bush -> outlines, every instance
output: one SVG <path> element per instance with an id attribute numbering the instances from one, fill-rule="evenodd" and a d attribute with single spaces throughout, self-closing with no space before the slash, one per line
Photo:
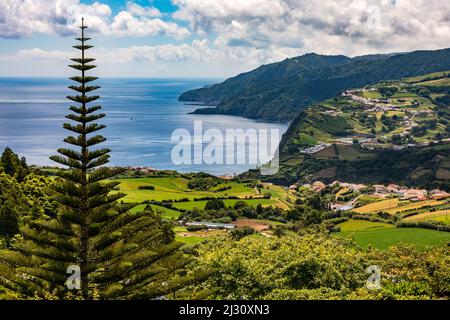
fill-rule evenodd
<path id="1" fill-rule="evenodd" d="M 207 202 L 205 206 L 205 210 L 219 210 L 225 208 L 225 204 L 223 201 L 223 200 L 216 199 L 212 199 Z"/>
<path id="2" fill-rule="evenodd" d="M 399 222 L 395 225 L 399 228 L 423 228 L 435 230 L 439 231 L 443 231 L 450 232 L 450 226 L 445 224 L 441 222 L 431 220 L 427 220 L 425 221 L 412 222 L 402 221 Z"/>
<path id="3" fill-rule="evenodd" d="M 204 191 L 208 190 L 213 187 L 217 186 L 219 183 L 219 179 L 216 178 L 211 176 L 211 177 L 194 178 L 194 179 L 189 181 L 187 185 L 188 188 L 191 189 L 200 191 Z"/>
<path id="4" fill-rule="evenodd" d="M 266 199 L 270 199 L 271 198 L 271 194 L 269 192 L 265 192 L 263 198 Z"/>
<path id="5" fill-rule="evenodd" d="M 277 237 L 281 237 L 286 234 L 286 230 L 285 230 L 284 226 L 279 225 L 275 227 L 273 231 L 273 235 Z"/>
<path id="6" fill-rule="evenodd" d="M 350 219 L 347 217 L 336 217 L 338 218 L 333 218 L 324 220 L 323 222 L 326 223 L 335 224 L 339 224 L 347 221 Z"/>
<path id="7" fill-rule="evenodd" d="M 244 227 L 236 228 L 230 230 L 230 234 L 234 240 L 239 240 L 249 235 L 254 234 L 257 232 L 252 228 L 247 226 Z"/>
<path id="8" fill-rule="evenodd" d="M 241 208 L 248 207 L 248 205 L 245 201 L 239 200 L 241 201 L 237 201 L 234 205 L 233 208 L 236 210 Z"/>
<path id="9" fill-rule="evenodd" d="M 12 202 L 13 201 L 7 201 L 0 209 L 0 236 L 9 238 L 13 236 L 18 233 L 19 229 L 18 214 Z"/>
<path id="10" fill-rule="evenodd" d="M 140 186 L 139 185 L 138 190 L 155 190 L 155 187 L 151 185 L 146 185 L 148 186 Z"/>
<path id="11" fill-rule="evenodd" d="M 226 186 L 219 188 L 214 191 L 216 192 L 220 192 L 232 189 L 232 187 L 230 186 Z"/>
<path id="12" fill-rule="evenodd" d="M 190 232 L 193 232 L 207 229 L 209 228 L 205 225 L 190 225 L 186 227 L 186 230 Z"/>

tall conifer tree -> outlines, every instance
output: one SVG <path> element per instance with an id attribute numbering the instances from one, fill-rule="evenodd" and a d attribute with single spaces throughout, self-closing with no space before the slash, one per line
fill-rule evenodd
<path id="1" fill-rule="evenodd" d="M 129 213 L 130 206 L 116 202 L 125 195 L 112 191 L 119 183 L 109 179 L 121 172 L 121 169 L 107 167 L 110 149 L 97 147 L 107 139 L 96 132 L 106 127 L 95 122 L 105 116 L 98 105 L 89 105 L 100 97 L 87 94 L 100 87 L 90 84 L 96 77 L 86 75 L 87 71 L 96 67 L 90 63 L 95 60 L 85 56 L 85 51 L 93 47 L 85 43 L 90 39 L 85 37 L 86 26 L 82 20 L 80 44 L 73 47 L 81 51 L 81 58 L 70 59 L 76 63 L 69 66 L 79 71 L 81 75 L 70 78 L 78 84 L 69 86 L 77 95 L 66 97 L 79 105 L 70 107 L 72 113 L 66 116 L 73 123 L 65 123 L 63 127 L 74 134 L 63 140 L 76 149 L 63 148 L 58 150 L 59 155 L 50 158 L 70 170 L 60 170 L 58 180 L 53 187 L 54 196 L 59 205 L 59 211 L 56 218 L 35 220 L 21 228 L 22 240 L 18 240 L 12 245 L 13 249 L 0 253 L 0 283 L 27 296 L 42 292 L 50 291 L 60 295 L 67 294 L 67 270 L 80 270 L 80 292 L 85 299 L 93 298 L 96 291 L 101 298 L 152 298 L 172 292 L 195 280 L 202 279 L 200 274 L 194 280 L 183 276 L 183 269 L 189 261 L 179 249 L 182 244 L 174 241 L 174 234 L 167 222 L 162 221 L 159 215 L 149 210 L 138 213 Z"/>

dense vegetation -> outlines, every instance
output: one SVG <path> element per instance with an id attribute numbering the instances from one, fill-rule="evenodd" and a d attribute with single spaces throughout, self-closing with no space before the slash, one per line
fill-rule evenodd
<path id="1" fill-rule="evenodd" d="M 450 294 L 450 258 L 446 247 L 441 247 L 419 252 L 414 247 L 394 247 L 387 251 L 365 250 L 357 247 L 350 241 L 342 238 L 330 236 L 320 232 L 309 232 L 301 235 L 293 234 L 277 238 L 265 238 L 261 236 L 248 236 L 237 240 L 230 236 L 216 238 L 200 246 L 196 251 L 196 262 L 193 267 L 192 272 L 211 268 L 217 270 L 206 282 L 186 290 L 185 295 L 190 298 L 225 299 L 383 299 L 415 299 L 448 298 Z M 366 285 L 371 273 L 366 270 L 371 266 L 380 270 L 381 289 L 372 290 Z"/>
<path id="2" fill-rule="evenodd" d="M 95 59 L 85 57 L 85 51 L 93 46 L 85 44 L 89 39 L 84 36 L 85 27 L 82 23 L 80 44 L 73 47 L 81 51 L 81 58 L 72 59 L 76 64 L 70 66 L 80 71 L 82 75 L 70 78 L 78 84 L 68 87 L 78 93 L 67 98 L 80 105 L 69 107 L 73 113 L 66 116 L 73 122 L 64 124 L 64 128 L 77 135 L 68 137 L 63 141 L 77 148 L 76 150 L 64 148 L 58 149 L 59 155 L 50 158 L 69 169 L 56 171 L 57 177 L 51 182 L 28 174 L 25 160 L 18 161 L 16 156 L 10 149 L 6 149 L 2 156 L 1 193 L 0 230 L 5 241 L 5 249 L 0 252 L 0 294 L 10 298 L 58 298 L 109 299 L 154 298 L 174 291 L 195 279 L 181 276 L 184 268 L 190 261 L 179 248 L 183 245 L 175 241 L 171 226 L 149 208 L 136 212 L 129 211 L 135 205 L 119 203 L 124 194 L 114 191 L 120 182 L 108 180 L 124 170 L 103 166 L 109 162 L 109 149 L 98 147 L 107 139 L 99 134 L 92 135 L 105 127 L 94 122 L 106 116 L 97 112 L 101 107 L 87 105 L 100 97 L 86 94 L 100 87 L 86 84 L 97 79 L 84 73 L 96 66 L 88 64 Z M 26 201 L 37 197 L 38 203 Z M 48 186 L 50 190 L 44 190 L 39 185 Z M 46 195 L 50 195 L 52 200 L 47 202 Z"/>
<path id="3" fill-rule="evenodd" d="M 344 56 L 323 56 L 315 54 L 309 54 L 262 66 L 254 70 L 229 79 L 222 83 L 186 92 L 179 97 L 181 101 L 193 101 L 216 106 L 215 108 L 208 108 L 198 109 L 195 113 L 211 113 L 237 115 L 251 118 L 290 122 L 306 107 L 315 102 L 330 98 L 345 89 L 363 86 L 376 83 L 381 80 L 396 79 L 439 71 L 450 70 L 450 49 L 434 51 L 420 51 L 404 54 L 392 55 L 364 56 L 351 59 Z"/>

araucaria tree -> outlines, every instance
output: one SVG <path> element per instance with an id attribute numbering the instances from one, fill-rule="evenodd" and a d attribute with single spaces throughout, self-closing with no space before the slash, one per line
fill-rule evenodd
<path id="1" fill-rule="evenodd" d="M 80 43 L 74 47 L 80 51 L 82 57 L 71 59 L 75 64 L 69 66 L 79 71 L 81 75 L 70 78 L 77 83 L 69 87 L 77 93 L 67 98 L 78 104 L 70 107 L 71 113 L 65 117 L 73 122 L 64 124 L 64 128 L 73 134 L 63 140 L 74 148 L 58 149 L 59 155 L 50 158 L 69 169 L 59 171 L 59 177 L 53 185 L 52 192 L 59 205 L 58 216 L 33 221 L 21 227 L 20 236 L 12 244 L 12 250 L 0 252 L 0 284 L 24 296 L 44 296 L 48 293 L 57 297 L 65 297 L 73 293 L 86 299 L 97 298 L 111 299 L 154 298 L 174 291 L 192 281 L 183 276 L 184 267 L 189 261 L 179 249 L 181 244 L 174 241 L 174 234 L 169 225 L 150 209 L 135 213 L 130 212 L 130 206 L 117 201 L 125 195 L 114 190 L 120 183 L 110 180 L 122 170 L 105 166 L 109 160 L 109 149 L 98 147 L 107 139 L 97 133 L 106 126 L 95 123 L 106 115 L 98 112 L 102 107 L 90 104 L 100 97 L 88 94 L 100 87 L 89 84 L 96 78 L 85 74 L 96 66 L 90 64 L 94 59 L 85 56 L 85 52 L 92 47 L 85 36 L 86 27 L 82 21 Z"/>

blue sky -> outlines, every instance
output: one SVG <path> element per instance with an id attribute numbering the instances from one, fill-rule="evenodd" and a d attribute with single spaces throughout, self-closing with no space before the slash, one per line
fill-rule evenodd
<path id="1" fill-rule="evenodd" d="M 367 54 L 445 48 L 450 42 L 450 0 L 336 0 L 332 1 L 298 0 L 104 0 L 1 0 L 0 8 L 0 76 L 64 76 L 68 75 L 67 60 L 76 53 L 72 48 L 80 19 L 83 15 L 90 26 L 89 33 L 95 46 L 90 53 L 98 59 L 99 72 L 102 76 L 121 77 L 201 77 L 225 78 L 254 68 L 260 65 L 311 52 L 330 55 L 341 54 L 352 56 Z"/>

